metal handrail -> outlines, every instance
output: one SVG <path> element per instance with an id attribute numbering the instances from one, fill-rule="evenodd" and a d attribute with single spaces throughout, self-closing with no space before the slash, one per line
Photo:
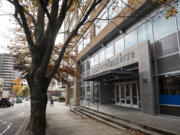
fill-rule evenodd
<path id="1" fill-rule="evenodd" d="M 74 104 L 74 101 L 70 101 L 70 111 L 72 106 L 78 106 Z M 82 95 L 81 97 L 79 97 L 77 101 L 79 102 L 83 99 Z"/>
<path id="2" fill-rule="evenodd" d="M 80 108 L 80 112 L 81 118 L 83 117 L 83 113 L 82 109 L 83 111 L 82 107 L 88 106 L 88 109 L 90 107 L 90 103 L 92 103 L 88 100 L 87 99 L 87 103 L 83 103 L 83 101 L 84 97 L 82 96 L 80 97 L 79 97 L 77 101 L 79 102 L 79 105 L 73 105 L 71 102 L 73 101 L 70 101 L 70 111 L 72 108 L 72 106 L 78 106 Z M 97 110 L 99 110 L 99 102 L 95 102 L 97 106 Z M 90 100 L 94 98 L 89 98 Z M 82 100 L 82 104 L 81 102 Z"/>

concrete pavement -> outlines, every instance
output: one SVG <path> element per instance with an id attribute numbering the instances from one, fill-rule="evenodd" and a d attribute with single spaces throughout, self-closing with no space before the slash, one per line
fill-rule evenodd
<path id="1" fill-rule="evenodd" d="M 63 103 L 55 103 L 54 107 L 50 107 L 48 104 L 47 111 L 47 118 L 48 124 L 47 131 L 47 135 L 128 135 L 130 134 L 124 131 L 118 130 L 109 126 L 89 119 L 83 118 L 69 111 L 69 108 Z"/>
<path id="2" fill-rule="evenodd" d="M 137 108 L 137 110 L 124 107 L 122 107 L 115 105 L 99 105 L 99 107 L 97 110 L 97 106 L 93 105 L 90 105 L 89 108 L 90 108 L 97 111 L 103 112 L 107 114 L 114 115 L 112 116 L 117 117 L 126 121 L 129 121 L 129 123 L 139 124 L 146 127 L 149 127 L 158 129 L 173 133 L 179 135 L 180 135 L 180 117 L 164 115 L 160 114 L 161 115 L 152 115 L 143 113 L 139 110 Z"/>

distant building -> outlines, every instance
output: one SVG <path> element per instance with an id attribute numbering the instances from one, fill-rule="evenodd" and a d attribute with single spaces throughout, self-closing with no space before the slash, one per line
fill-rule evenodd
<path id="1" fill-rule="evenodd" d="M 0 99 L 2 96 L 3 89 L 4 83 L 4 82 L 2 78 L 0 78 Z"/>
<path id="2" fill-rule="evenodd" d="M 3 78 L 4 82 L 4 90 L 9 91 L 13 90 L 12 89 L 12 81 L 16 78 L 20 76 L 20 72 L 16 70 L 14 70 L 14 60 L 11 54 L 7 53 L 4 53 L 0 54 L 0 77 Z"/>
<path id="3" fill-rule="evenodd" d="M 49 85 L 48 92 L 49 95 L 60 96 L 66 97 L 65 96 L 66 92 L 65 88 L 62 84 L 62 83 L 55 80 L 52 80 L 51 84 Z"/>

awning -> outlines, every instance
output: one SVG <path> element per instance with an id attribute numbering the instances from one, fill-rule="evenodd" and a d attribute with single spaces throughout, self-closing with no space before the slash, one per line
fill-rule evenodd
<path id="1" fill-rule="evenodd" d="M 129 76 L 137 74 L 136 73 L 128 71 L 124 71 L 110 70 L 111 71 L 106 71 L 95 75 L 89 76 L 85 78 L 82 79 L 85 81 L 97 81 L 109 79 L 115 78 L 115 76 L 120 77 L 124 77 Z"/>

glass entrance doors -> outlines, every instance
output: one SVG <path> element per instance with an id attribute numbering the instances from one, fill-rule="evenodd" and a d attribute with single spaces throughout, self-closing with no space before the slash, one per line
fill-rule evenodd
<path id="1" fill-rule="evenodd" d="M 100 94 L 100 85 L 98 84 L 94 84 L 93 96 L 94 100 L 93 98 L 94 103 L 99 103 L 99 100 L 100 96 L 99 98 Z"/>
<path id="2" fill-rule="evenodd" d="M 138 87 L 138 83 L 135 81 L 131 82 L 129 82 L 117 83 L 115 85 L 115 104 L 123 106 L 131 107 L 135 108 L 139 108 L 139 96 L 138 91 L 139 91 Z"/>

